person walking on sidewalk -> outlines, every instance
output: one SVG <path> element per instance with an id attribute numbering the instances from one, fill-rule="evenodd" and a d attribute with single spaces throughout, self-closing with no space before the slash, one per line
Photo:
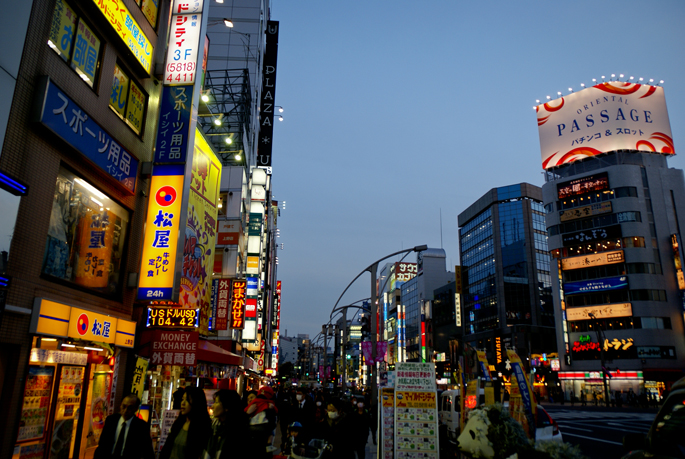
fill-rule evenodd
<path id="1" fill-rule="evenodd" d="M 352 436 L 353 448 L 357 455 L 357 459 L 365 459 L 365 451 L 368 440 L 371 424 L 371 416 L 365 408 L 365 404 L 364 399 L 360 398 L 356 405 L 356 409 L 351 413 L 350 418 L 353 430 Z"/>
<path id="2" fill-rule="evenodd" d="M 586 406 L 587 402 L 587 398 L 585 390 L 581 390 L 581 404 L 582 406 Z"/>
<path id="3" fill-rule="evenodd" d="M 205 394 L 201 388 L 190 386 L 185 389 L 182 401 L 180 414 L 171 427 L 170 432 L 160 453 L 160 459 L 197 459 L 201 458 L 203 451 L 212 432 L 211 421 L 208 412 Z"/>
<path id="4" fill-rule="evenodd" d="M 348 417 L 344 412 L 343 408 L 344 404 L 338 399 L 331 399 L 327 405 L 327 412 L 328 418 L 322 421 L 317 427 L 318 432 L 315 437 L 324 439 L 329 444 L 331 449 L 329 459 L 354 459 L 355 456 L 352 443 L 354 432 Z"/>

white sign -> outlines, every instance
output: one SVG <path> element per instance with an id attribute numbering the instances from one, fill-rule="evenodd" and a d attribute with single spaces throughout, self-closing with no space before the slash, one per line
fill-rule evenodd
<path id="1" fill-rule="evenodd" d="M 395 369 L 395 390 L 415 390 L 424 391 L 437 390 L 436 386 L 435 367 L 434 363 L 397 362 Z"/>
<path id="2" fill-rule="evenodd" d="M 164 85 L 182 85 L 193 84 L 195 81 L 197 57 L 200 40 L 201 22 L 202 14 L 179 14 L 172 16 L 171 22 L 171 29 L 168 41 L 168 48 L 165 68 Z"/>
<path id="3" fill-rule="evenodd" d="M 172 14 L 180 14 L 201 13 L 203 6 L 203 0 L 174 0 Z"/>
<path id="4" fill-rule="evenodd" d="M 662 87 L 615 81 L 603 83 L 540 105 L 536 107 L 543 170 L 606 152 L 623 149 L 644 151 L 670 155 L 675 153 L 663 89 Z"/>
<path id="5" fill-rule="evenodd" d="M 459 293 L 455 293 L 455 310 L 456 326 L 461 326 L 462 324 L 461 309 L 460 299 L 460 295 Z"/>
<path id="6" fill-rule="evenodd" d="M 177 418 L 181 410 L 166 410 L 163 415 L 161 423 L 159 442 L 159 449 L 160 452 L 168 436 L 172 426 L 174 422 Z"/>

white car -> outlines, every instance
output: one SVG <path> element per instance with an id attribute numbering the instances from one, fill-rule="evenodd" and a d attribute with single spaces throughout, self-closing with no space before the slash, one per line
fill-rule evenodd
<path id="1" fill-rule="evenodd" d="M 439 412 L 439 422 L 442 427 L 442 433 L 446 430 L 448 442 L 456 445 L 460 432 L 460 411 L 461 407 L 459 393 L 459 389 L 442 391 L 438 408 Z M 563 441 L 558 425 L 541 405 L 537 405 L 536 441 L 540 440 Z M 479 405 L 483 403 L 483 389 L 480 389 Z M 508 402 L 504 402 L 503 407 L 508 410 Z"/>

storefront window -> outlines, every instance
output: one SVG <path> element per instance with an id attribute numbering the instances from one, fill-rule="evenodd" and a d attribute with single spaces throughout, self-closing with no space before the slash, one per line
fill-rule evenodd
<path id="1" fill-rule="evenodd" d="M 121 276 L 120 271 L 124 246 L 126 241 L 129 218 L 129 212 L 84 180 L 62 167 L 57 179 L 44 258 L 42 274 L 60 279 L 107 294 L 119 293 L 121 286 Z"/>

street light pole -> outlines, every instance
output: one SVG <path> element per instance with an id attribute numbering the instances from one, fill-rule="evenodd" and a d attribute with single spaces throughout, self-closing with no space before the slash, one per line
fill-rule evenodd
<path id="1" fill-rule="evenodd" d="M 605 360 L 605 354 L 602 336 L 603 336 L 603 331 L 602 331 L 596 316 L 592 313 L 588 313 L 589 317 L 597 321 L 596 323 L 597 329 L 596 331 L 597 335 L 598 343 L 600 347 L 600 355 L 602 375 L 604 392 L 605 403 L 606 407 L 609 407 L 609 397 L 607 383 L 607 377 L 606 372 L 607 372 Z"/>

